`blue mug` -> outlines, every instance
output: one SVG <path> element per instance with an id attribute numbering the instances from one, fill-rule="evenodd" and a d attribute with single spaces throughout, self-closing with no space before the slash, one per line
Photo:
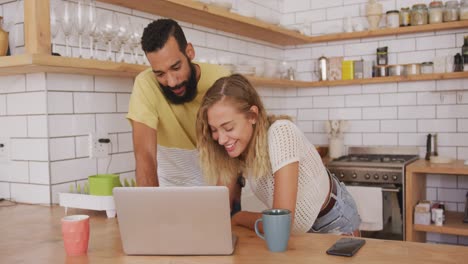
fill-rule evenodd
<path id="1" fill-rule="evenodd" d="M 281 252 L 286 251 L 290 235 L 291 221 L 291 211 L 286 209 L 269 209 L 262 212 L 262 218 L 256 220 L 255 225 L 255 231 L 258 236 L 266 241 L 268 249 L 273 252 Z M 264 234 L 260 233 L 258 229 L 258 224 L 263 221 L 263 226 Z"/>

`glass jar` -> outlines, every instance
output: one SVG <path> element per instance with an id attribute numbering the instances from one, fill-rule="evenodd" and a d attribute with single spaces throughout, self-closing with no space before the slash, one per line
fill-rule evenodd
<path id="1" fill-rule="evenodd" d="M 461 2 L 460 5 L 459 11 L 460 15 L 460 20 L 468 20 L 468 0 L 465 0 Z"/>
<path id="2" fill-rule="evenodd" d="M 432 74 L 433 72 L 433 62 L 424 62 L 422 63 L 421 64 L 421 73 L 424 74 Z"/>
<path id="3" fill-rule="evenodd" d="M 429 4 L 429 22 L 430 24 L 441 23 L 443 22 L 443 5 L 442 1 L 434 1 Z"/>
<path id="4" fill-rule="evenodd" d="M 404 7 L 406 8 L 401 8 L 400 15 L 400 26 L 410 26 L 411 22 L 411 15 L 410 17 L 411 12 L 409 7 Z"/>
<path id="5" fill-rule="evenodd" d="M 381 47 L 377 48 L 377 65 L 387 65 L 388 63 L 388 48 L 387 46 L 385 47 Z"/>
<path id="6" fill-rule="evenodd" d="M 458 1 L 448 1 L 445 3 L 445 7 L 443 15 L 443 21 L 446 22 L 456 21 L 459 20 L 459 12 Z"/>
<path id="7" fill-rule="evenodd" d="M 386 16 L 387 28 L 398 28 L 400 23 L 399 22 L 399 11 L 397 10 L 391 10 L 386 12 Z"/>
<path id="8" fill-rule="evenodd" d="M 428 12 L 427 8 L 425 4 L 416 4 L 412 6 L 411 17 L 411 25 L 413 26 L 420 25 L 424 25 L 428 23 Z"/>

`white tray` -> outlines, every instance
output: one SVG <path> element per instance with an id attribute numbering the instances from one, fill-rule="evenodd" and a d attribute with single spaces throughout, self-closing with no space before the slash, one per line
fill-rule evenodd
<path id="1" fill-rule="evenodd" d="M 75 208 L 92 210 L 103 211 L 105 210 L 108 218 L 113 218 L 116 216 L 115 205 L 114 201 L 113 196 L 100 196 L 84 194 L 68 193 L 59 193 L 59 205 L 65 207 L 65 213 L 67 213 L 68 207 Z"/>

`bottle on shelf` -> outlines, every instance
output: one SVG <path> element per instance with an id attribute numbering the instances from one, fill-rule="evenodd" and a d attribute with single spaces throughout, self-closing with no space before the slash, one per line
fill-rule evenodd
<path id="1" fill-rule="evenodd" d="M 462 54 L 464 66 L 464 71 L 468 71 L 468 35 L 467 35 L 465 36 L 464 37 L 464 43 L 462 47 Z"/>

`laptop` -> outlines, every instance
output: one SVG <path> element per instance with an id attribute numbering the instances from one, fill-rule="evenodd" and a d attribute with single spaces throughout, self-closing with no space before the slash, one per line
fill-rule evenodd
<path id="1" fill-rule="evenodd" d="M 236 237 L 232 234 L 230 218 L 229 193 L 228 188 L 223 186 L 197 186 L 195 187 L 115 187 L 113 191 L 121 238 L 124 252 L 128 255 L 229 255 L 233 253 L 236 241 Z"/>

